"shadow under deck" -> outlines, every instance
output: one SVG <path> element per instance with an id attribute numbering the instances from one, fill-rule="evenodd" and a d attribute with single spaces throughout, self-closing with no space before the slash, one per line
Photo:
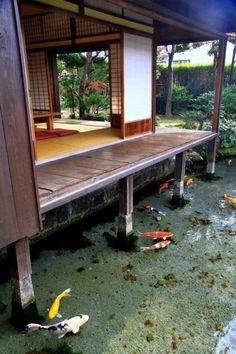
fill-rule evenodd
<path id="1" fill-rule="evenodd" d="M 36 166 L 36 171 L 38 182 L 38 187 L 41 213 L 44 213 L 105 186 L 137 172 L 148 167 L 185 151 L 189 149 L 206 143 L 217 137 L 216 133 L 201 131 L 183 131 L 175 132 L 159 132 L 129 140 L 126 140 L 111 146 L 104 147 L 68 157 L 55 161 Z"/>

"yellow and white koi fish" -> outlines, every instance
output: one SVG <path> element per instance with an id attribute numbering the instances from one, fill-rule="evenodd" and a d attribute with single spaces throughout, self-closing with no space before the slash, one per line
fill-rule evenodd
<path id="1" fill-rule="evenodd" d="M 65 320 L 61 322 L 55 324 L 49 325 L 42 325 L 34 323 L 31 323 L 26 326 L 26 332 L 29 333 L 39 330 L 46 330 L 56 333 L 54 334 L 58 334 L 58 338 L 60 338 L 64 337 L 67 333 L 71 332 L 75 335 L 79 331 L 81 326 L 86 323 L 89 319 L 89 317 L 90 316 L 81 314 L 82 315 L 76 316 L 68 320 Z"/>
<path id="2" fill-rule="evenodd" d="M 224 195 L 224 199 L 232 203 L 236 203 L 236 198 L 234 197 L 229 196 L 225 194 Z"/>
<path id="3" fill-rule="evenodd" d="M 58 312 L 60 304 L 60 300 L 64 297 L 70 296 L 70 292 L 71 290 L 72 289 L 68 288 L 56 297 L 56 298 L 52 304 L 49 310 L 48 314 L 48 318 L 51 319 L 52 319 L 57 316 L 57 317 L 61 317 L 61 316 Z"/>

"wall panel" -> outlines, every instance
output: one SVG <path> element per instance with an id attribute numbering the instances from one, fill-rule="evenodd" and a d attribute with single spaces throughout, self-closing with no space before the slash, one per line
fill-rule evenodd
<path id="1" fill-rule="evenodd" d="M 124 112 L 124 119 L 125 123 L 133 121 L 151 118 L 152 108 L 152 40 L 149 38 L 126 33 L 124 35 Z"/>

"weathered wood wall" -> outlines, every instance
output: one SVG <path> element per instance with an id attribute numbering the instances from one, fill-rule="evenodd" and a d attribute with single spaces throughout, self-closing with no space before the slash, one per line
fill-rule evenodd
<path id="1" fill-rule="evenodd" d="M 19 239 L 36 234 L 40 229 L 40 219 L 38 205 L 38 199 L 35 178 L 33 159 L 33 153 L 28 104 L 28 97 L 25 77 L 24 56 L 17 3 L 15 0 L 1 0 L 0 5 L 0 79 L 1 84 L 0 95 L 0 201 L 0 248 L 5 246 Z"/>

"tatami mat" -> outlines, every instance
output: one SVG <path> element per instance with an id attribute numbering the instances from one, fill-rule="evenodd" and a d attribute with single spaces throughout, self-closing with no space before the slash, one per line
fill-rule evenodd
<path id="1" fill-rule="evenodd" d="M 36 141 L 38 160 L 39 162 L 50 159 L 54 157 L 56 158 L 60 156 L 68 156 L 68 154 L 76 152 L 80 150 L 85 150 L 90 147 L 96 146 L 100 146 L 104 144 L 109 143 L 116 141 L 120 139 L 120 129 L 104 128 L 99 127 L 91 130 L 88 126 L 83 126 L 84 130 L 83 133 L 81 129 L 82 125 L 78 126 L 79 134 L 71 135 L 62 137 Z M 68 129 L 76 129 L 77 125 L 72 125 L 68 124 Z M 58 123 L 56 123 L 54 128 L 59 128 Z M 63 124 L 63 128 L 65 129 L 65 124 Z M 36 126 L 39 127 L 39 125 Z"/>

